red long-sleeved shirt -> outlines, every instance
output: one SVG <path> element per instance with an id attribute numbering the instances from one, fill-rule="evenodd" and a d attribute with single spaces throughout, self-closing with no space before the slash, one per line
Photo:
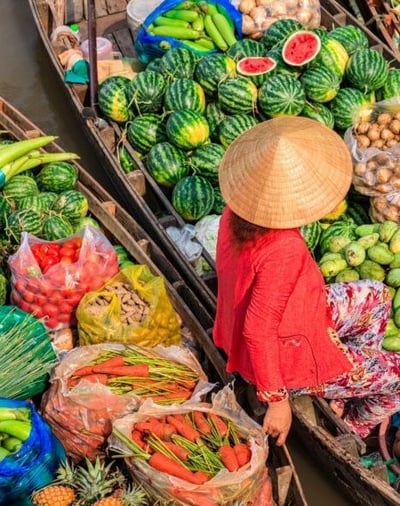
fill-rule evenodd
<path id="1" fill-rule="evenodd" d="M 237 372 L 256 386 L 258 391 L 267 393 L 288 389 L 319 385 L 351 369 L 352 365 L 346 357 L 335 332 L 326 300 L 324 280 L 298 229 L 271 230 L 240 250 L 236 249 L 229 225 L 230 210 L 226 209 L 220 221 L 216 257 L 218 284 L 217 312 L 213 335 L 215 344 L 224 350 L 228 356 L 227 367 L 228 372 Z"/>

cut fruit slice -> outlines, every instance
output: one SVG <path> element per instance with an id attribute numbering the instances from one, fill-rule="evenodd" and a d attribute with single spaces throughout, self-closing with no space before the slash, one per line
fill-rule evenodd
<path id="1" fill-rule="evenodd" d="M 283 47 L 282 52 L 282 57 L 285 62 L 286 63 L 293 66 L 302 66 L 311 61 L 318 55 L 321 47 L 321 41 L 316 33 L 309 31 L 297 31 L 288 38 Z"/>
<path id="2" fill-rule="evenodd" d="M 277 63 L 275 60 L 267 56 L 263 57 L 247 57 L 240 59 L 237 63 L 237 72 L 243 75 L 253 76 L 257 75 L 261 75 L 271 71 L 276 67 Z"/>

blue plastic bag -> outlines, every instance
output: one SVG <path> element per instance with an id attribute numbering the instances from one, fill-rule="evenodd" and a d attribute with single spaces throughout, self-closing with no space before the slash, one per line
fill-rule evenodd
<path id="1" fill-rule="evenodd" d="M 66 458 L 64 450 L 60 442 L 53 434 L 48 424 L 38 413 L 32 403 L 24 401 L 12 400 L 0 398 L 0 407 L 17 408 L 29 408 L 31 413 L 31 421 L 32 427 L 30 435 L 17 452 L 6 457 L 0 461 L 0 505 L 33 506 L 30 496 L 33 492 L 51 483 L 54 479 L 57 468 Z"/>
<path id="2" fill-rule="evenodd" d="M 145 64 L 149 63 L 152 59 L 163 56 L 166 50 L 162 48 L 163 43 L 168 43 L 169 48 L 183 47 L 197 52 L 179 40 L 171 37 L 151 35 L 147 32 L 146 28 L 151 25 L 156 18 L 171 9 L 182 3 L 182 0 L 165 0 L 145 19 L 142 26 L 139 30 L 135 42 L 135 47 L 140 61 Z M 236 32 L 240 39 L 242 36 L 242 14 L 227 0 L 216 0 L 210 3 L 216 4 L 218 8 L 224 9 L 234 23 Z M 216 50 L 198 52 L 201 56 L 218 52 Z"/>

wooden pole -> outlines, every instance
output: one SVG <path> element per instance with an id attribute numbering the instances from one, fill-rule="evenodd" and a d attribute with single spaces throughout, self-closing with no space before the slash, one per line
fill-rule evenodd
<path id="1" fill-rule="evenodd" d="M 95 0 L 87 0 L 88 26 L 89 55 L 89 84 L 90 106 L 93 112 L 95 112 L 95 106 L 97 102 L 98 84 L 97 65 L 97 61 L 96 20 Z"/>

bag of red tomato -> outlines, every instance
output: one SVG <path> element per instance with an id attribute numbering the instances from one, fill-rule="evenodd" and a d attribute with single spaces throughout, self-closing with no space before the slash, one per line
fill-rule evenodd
<path id="1" fill-rule="evenodd" d="M 16 253 L 10 256 L 8 261 L 11 272 L 11 302 L 15 305 L 41 319 L 49 330 L 55 330 L 76 326 L 75 310 L 83 295 L 102 286 L 105 282 L 115 275 L 119 270 L 116 252 L 111 244 L 101 231 L 94 227 L 87 225 L 77 233 L 67 238 L 55 241 L 45 241 L 25 232 L 21 236 L 21 243 Z"/>

